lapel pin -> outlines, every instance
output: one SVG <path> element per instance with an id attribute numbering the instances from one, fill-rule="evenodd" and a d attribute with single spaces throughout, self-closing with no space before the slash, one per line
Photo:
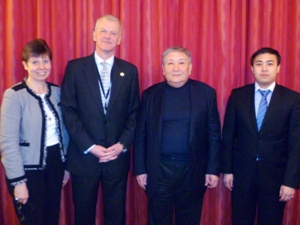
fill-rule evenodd
<path id="1" fill-rule="evenodd" d="M 120 76 L 124 77 L 122 76 L 126 75 L 122 72 L 120 74 Z"/>

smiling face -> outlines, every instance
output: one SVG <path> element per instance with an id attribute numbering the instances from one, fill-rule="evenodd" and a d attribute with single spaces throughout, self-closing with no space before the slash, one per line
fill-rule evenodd
<path id="1" fill-rule="evenodd" d="M 181 87 L 187 82 L 192 69 L 192 65 L 189 58 L 188 57 L 184 52 L 174 51 L 170 51 L 165 57 L 163 63 L 163 75 L 164 75 L 166 79 L 168 84 L 173 87 L 177 88 Z"/>
<path id="2" fill-rule="evenodd" d="M 262 88 L 267 88 L 274 82 L 275 82 L 277 75 L 278 74 L 280 70 L 280 66 L 277 61 L 276 55 L 268 53 L 263 53 L 265 54 L 260 54 L 255 57 L 253 62 L 253 66 L 251 66 L 251 69 L 255 79 L 258 85 Z"/>
<path id="3" fill-rule="evenodd" d="M 96 27 L 94 32 L 93 33 L 93 40 L 95 41 L 96 45 L 96 53 L 101 57 L 107 56 L 105 57 L 107 58 L 113 56 L 117 45 L 119 45 L 121 41 L 121 26 L 119 21 L 117 20 L 110 20 L 104 17 L 97 21 Z"/>
<path id="4" fill-rule="evenodd" d="M 36 57 L 30 57 L 27 62 L 23 61 L 22 62 L 23 65 L 25 70 L 27 70 L 28 74 L 28 80 L 31 80 L 36 82 L 43 81 L 43 82 L 47 79 L 50 74 L 51 70 L 51 61 L 48 55 L 47 54 Z"/>

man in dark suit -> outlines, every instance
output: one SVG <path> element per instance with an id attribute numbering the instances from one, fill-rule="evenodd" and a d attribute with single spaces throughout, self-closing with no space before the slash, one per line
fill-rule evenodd
<path id="1" fill-rule="evenodd" d="M 256 210 L 258 211 L 258 225 L 278 225 L 282 223 L 285 202 L 293 198 L 295 191 L 299 184 L 300 178 L 300 94 L 295 92 L 280 85 L 275 82 L 277 74 L 279 73 L 281 57 L 277 51 L 271 48 L 262 48 L 255 52 L 251 58 L 251 69 L 256 82 L 233 90 L 227 105 L 223 131 L 223 160 L 222 171 L 224 174 L 223 180 L 225 185 L 232 193 L 233 224 L 238 225 L 254 225 Z"/>
<path id="2" fill-rule="evenodd" d="M 192 68 L 190 51 L 180 47 L 170 47 L 163 54 L 163 71 L 166 81 L 152 86 L 143 92 L 141 105 L 139 113 L 134 146 L 134 170 L 139 186 L 145 190 L 148 196 L 149 220 L 149 225 L 168 225 L 172 223 L 174 206 L 177 225 L 199 225 L 200 221 L 204 193 L 207 187 L 212 188 L 217 186 L 219 173 L 221 140 L 219 115 L 217 107 L 215 90 L 204 83 L 189 79 Z"/>
<path id="3" fill-rule="evenodd" d="M 61 104 L 65 123 L 71 138 L 67 158 L 67 168 L 71 173 L 76 225 L 82 224 L 87 225 L 95 224 L 95 215 L 98 191 L 100 181 L 103 189 L 104 219 L 104 225 L 125 225 L 125 211 L 126 187 L 129 168 L 129 154 L 127 150 L 132 145 L 136 123 L 136 119 L 139 102 L 138 72 L 135 66 L 123 60 L 114 57 L 114 53 L 121 40 L 121 25 L 118 19 L 110 15 L 105 15 L 97 20 L 93 36 L 96 46 L 95 54 L 68 62 L 62 86 Z"/>

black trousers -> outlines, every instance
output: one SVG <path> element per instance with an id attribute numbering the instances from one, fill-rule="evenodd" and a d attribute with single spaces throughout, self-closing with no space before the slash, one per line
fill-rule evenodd
<path id="1" fill-rule="evenodd" d="M 29 198 L 27 203 L 23 205 L 24 204 L 19 203 L 14 200 L 14 187 L 8 184 L 9 191 L 12 196 L 14 203 L 15 210 L 22 225 L 55 225 L 59 223 L 60 206 L 61 196 L 61 192 L 62 184 L 64 173 L 64 164 L 61 160 L 61 156 L 60 151 L 58 143 L 57 145 L 51 146 L 47 148 L 47 153 L 46 168 L 43 170 L 29 170 L 25 171 L 28 180 L 26 183 L 29 193 Z"/>
<path id="2" fill-rule="evenodd" d="M 154 196 L 148 199 L 149 219 L 149 225 L 171 225 L 173 220 L 173 213 L 175 209 L 175 217 L 176 225 L 199 225 L 200 223 L 204 194 L 206 189 L 203 183 L 203 187 L 192 187 L 189 177 L 189 164 L 186 162 L 177 162 L 166 160 L 160 162 L 160 171 L 158 177 L 158 182 L 156 187 Z"/>
<path id="3" fill-rule="evenodd" d="M 258 171 L 256 171 L 256 175 L 254 180 L 253 180 L 249 189 L 247 192 L 233 189 L 232 192 L 232 205 L 233 221 L 233 225 L 253 225 L 255 220 L 256 212 L 258 213 L 258 225 L 281 225 L 283 220 L 285 202 L 279 202 L 279 189 L 270 191 L 268 187 L 264 187 L 260 184 L 260 180 Z"/>
<path id="4" fill-rule="evenodd" d="M 99 163 L 97 175 L 92 177 L 86 177 L 77 175 L 71 173 L 72 182 L 73 200 L 75 212 L 75 225 L 95 225 L 96 210 L 98 195 L 99 185 L 101 182 L 103 194 L 103 207 L 104 225 L 125 225 L 126 203 L 126 191 L 128 172 L 126 171 L 117 171 L 114 164 L 119 162 L 117 160 L 105 163 Z"/>

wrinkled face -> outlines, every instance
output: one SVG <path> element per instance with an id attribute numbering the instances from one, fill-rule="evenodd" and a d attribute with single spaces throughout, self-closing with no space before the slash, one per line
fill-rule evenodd
<path id="1" fill-rule="evenodd" d="M 280 66 L 277 61 L 276 55 L 267 53 L 266 53 L 258 55 L 254 59 L 253 66 L 251 66 L 251 69 L 255 79 L 258 84 L 261 88 L 268 88 L 275 80 L 280 70 Z"/>
<path id="2" fill-rule="evenodd" d="M 48 77 L 50 75 L 51 69 L 51 61 L 48 55 L 42 55 L 38 57 L 30 57 L 27 62 L 23 61 L 22 62 L 23 65 L 25 70 L 27 70 L 29 78 L 36 81 L 45 81 Z"/>
<path id="3" fill-rule="evenodd" d="M 113 55 L 117 45 L 119 45 L 121 40 L 121 34 L 120 25 L 118 21 L 112 21 L 105 18 L 102 18 L 98 23 L 96 29 L 93 33 L 93 40 L 95 41 L 96 45 L 96 52 L 98 53 L 102 53 L 109 54 Z"/>
<path id="4" fill-rule="evenodd" d="M 172 51 L 165 56 L 163 64 L 163 75 L 164 75 L 166 79 L 168 84 L 173 87 L 177 88 L 181 87 L 187 82 L 192 69 L 192 65 L 188 57 L 185 53 L 176 51 Z"/>

